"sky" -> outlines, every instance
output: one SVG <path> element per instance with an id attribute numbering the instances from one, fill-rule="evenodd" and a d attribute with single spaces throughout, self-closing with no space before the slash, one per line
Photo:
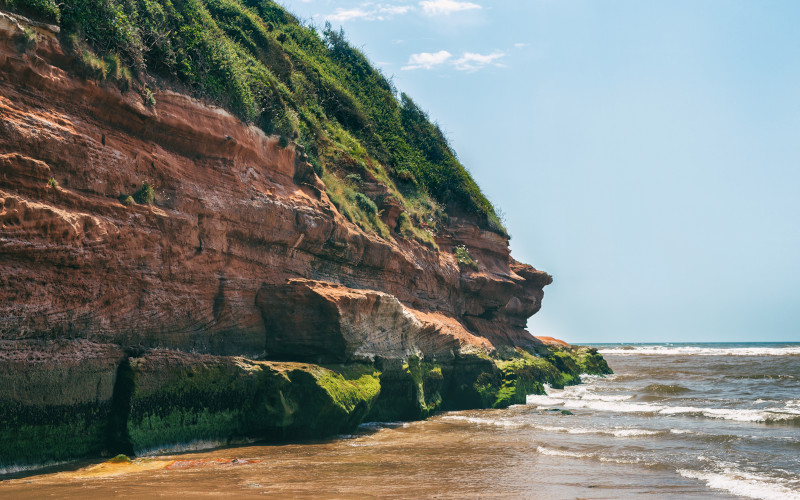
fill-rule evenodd
<path id="1" fill-rule="evenodd" d="M 514 258 L 553 274 L 555 282 L 546 288 L 543 309 L 527 323 L 532 334 L 555 336 L 573 343 L 626 342 L 695 342 L 800 341 L 800 2 L 795 0 L 449 0 L 364 2 L 360 1 L 286 0 L 279 2 L 308 24 L 342 26 L 349 39 L 442 127 L 459 157 L 492 202 L 504 212 Z"/>

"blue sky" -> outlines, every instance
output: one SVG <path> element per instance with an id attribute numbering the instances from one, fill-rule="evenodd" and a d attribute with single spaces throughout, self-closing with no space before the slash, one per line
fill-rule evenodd
<path id="1" fill-rule="evenodd" d="M 491 200 L 505 212 L 514 257 L 553 274 L 556 282 L 546 289 L 543 310 L 528 322 L 533 334 L 556 336 L 575 343 L 630 341 L 800 341 L 800 66 L 800 2 L 793 0 L 498 0 L 360 1 L 288 0 L 281 3 L 308 23 L 341 25 L 350 39 L 443 127 L 458 155 Z"/>

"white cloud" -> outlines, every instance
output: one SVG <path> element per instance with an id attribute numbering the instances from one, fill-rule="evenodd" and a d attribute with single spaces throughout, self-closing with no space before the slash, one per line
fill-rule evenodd
<path id="1" fill-rule="evenodd" d="M 529 45 L 528 43 L 515 43 L 514 46 L 516 48 L 521 48 L 525 47 Z"/>
<path id="2" fill-rule="evenodd" d="M 349 9 L 345 9 L 339 8 L 332 14 L 325 16 L 325 20 L 341 23 L 348 21 L 359 19 L 368 20 L 384 20 L 392 16 L 405 14 L 416 9 L 413 5 L 391 5 L 383 4 L 363 3 L 360 7 Z"/>
<path id="3" fill-rule="evenodd" d="M 405 14 L 415 9 L 415 7 L 407 5 L 401 6 L 381 6 L 379 9 L 381 13 L 392 15 L 398 15 Z"/>
<path id="4" fill-rule="evenodd" d="M 365 18 L 370 17 L 372 13 L 359 8 L 349 9 L 344 9 L 338 8 L 335 13 L 327 16 L 326 17 L 327 20 L 339 22 L 344 22 L 355 19 Z"/>
<path id="5" fill-rule="evenodd" d="M 474 71 L 488 65 L 500 66 L 500 64 L 495 62 L 496 60 L 505 56 L 505 53 L 499 52 L 484 55 L 476 53 L 465 52 L 463 56 L 453 62 L 453 64 L 457 70 L 466 71 Z"/>
<path id="6" fill-rule="evenodd" d="M 403 70 L 426 69 L 431 69 L 440 65 L 447 64 L 461 71 L 474 71 L 490 65 L 498 66 L 502 66 L 497 60 L 507 55 L 503 52 L 496 52 L 489 54 L 484 54 L 465 52 L 459 59 L 452 60 L 453 55 L 446 50 L 442 50 L 434 53 L 424 52 L 411 55 L 406 66 L 402 67 Z"/>
<path id="7" fill-rule="evenodd" d="M 405 70 L 421 69 L 419 68 L 429 69 L 442 64 L 452 57 L 452 54 L 442 49 L 441 51 L 434 53 L 423 52 L 418 54 L 412 54 L 409 59 L 408 64 L 401 69 Z"/>
<path id="8" fill-rule="evenodd" d="M 426 15 L 433 16 L 442 14 L 447 15 L 459 11 L 482 9 L 481 5 L 469 2 L 463 2 L 455 0 L 427 0 L 419 2 L 419 4 Z"/>

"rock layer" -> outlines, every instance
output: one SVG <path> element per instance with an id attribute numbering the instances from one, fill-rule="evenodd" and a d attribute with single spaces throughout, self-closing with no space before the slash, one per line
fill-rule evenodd
<path id="1" fill-rule="evenodd" d="M 30 339 L 80 337 L 97 342 L 190 350 L 212 354 L 261 356 L 265 349 L 265 319 L 256 297 L 265 285 L 285 285 L 289 279 L 304 278 L 386 293 L 411 308 L 439 314 L 458 324 L 479 347 L 536 342 L 523 331 L 526 318 L 538 310 L 548 275 L 511 260 L 506 238 L 479 228 L 466 217 L 454 217 L 438 238 L 440 253 L 398 236 L 385 239 L 364 232 L 341 216 L 329 200 L 303 154 L 222 111 L 167 90 L 156 94 L 157 106 L 147 108 L 133 91 L 123 94 L 113 86 L 75 77 L 54 33 L 38 26 L 39 42 L 35 52 L 21 53 L 14 42 L 19 23 L 6 15 L 0 21 L 0 166 L 0 255 L 2 259 L 0 322 L 1 338 Z M 119 196 L 134 193 L 145 181 L 155 186 L 155 206 L 123 206 Z M 466 244 L 481 263 L 478 270 L 461 271 L 449 250 L 456 244 Z M 483 330 L 480 320 L 504 327 Z M 47 186 L 51 176 L 59 186 Z"/>
<path id="2" fill-rule="evenodd" d="M 541 383 L 575 383 L 581 370 L 600 372 L 609 370 L 595 352 L 551 349 L 524 330 L 526 319 L 539 310 L 549 275 L 511 258 L 506 237 L 482 229 L 468 214 L 453 214 L 437 236 L 439 252 L 396 233 L 386 239 L 364 232 L 338 212 L 300 147 L 279 141 L 222 110 L 169 90 L 155 92 L 156 106 L 146 106 L 139 94 L 75 76 L 71 57 L 63 51 L 54 28 L 0 12 L 0 458 L 0 468 L 107 453 L 140 453 L 192 442 L 216 444 L 248 439 L 276 440 L 344 432 L 364 421 L 422 418 L 441 409 L 500 407 L 523 402 L 526 393 L 541 391 Z M 154 204 L 122 203 L 146 183 L 154 187 Z M 477 269 L 460 267 L 452 252 L 456 245 L 466 245 L 477 262 Z M 16 41 L 25 28 L 36 32 L 37 48 L 23 50 Z M 393 205 L 382 214 L 389 227 L 396 228 L 401 208 Z"/>

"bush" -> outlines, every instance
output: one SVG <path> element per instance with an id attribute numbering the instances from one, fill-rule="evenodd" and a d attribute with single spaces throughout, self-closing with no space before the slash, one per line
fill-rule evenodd
<path id="1" fill-rule="evenodd" d="M 148 182 L 144 182 L 141 187 L 133 196 L 134 201 L 139 204 L 143 204 L 152 205 L 155 200 L 155 196 L 153 187 Z"/>
<path id="2" fill-rule="evenodd" d="M 455 247 L 453 253 L 460 267 L 462 268 L 466 267 L 478 271 L 478 262 L 473 259 L 465 245 L 462 244 Z"/>
<path id="3" fill-rule="evenodd" d="M 33 51 L 35 50 L 38 44 L 38 37 L 34 29 L 32 29 L 24 26 L 23 31 L 18 38 L 19 46 L 20 50 L 24 52 Z"/>
<path id="4" fill-rule="evenodd" d="M 348 174 L 345 178 L 345 182 L 346 182 L 352 186 L 356 187 L 360 187 L 363 183 L 362 177 L 358 174 L 353 173 L 355 174 Z"/>
<path id="5" fill-rule="evenodd" d="M 135 205 L 135 201 L 133 197 L 129 195 L 121 195 L 119 199 L 122 204 L 127 207 L 134 205 Z"/>
<path id="6" fill-rule="evenodd" d="M 51 23 L 58 23 L 60 20 L 60 10 L 58 5 L 55 0 L 0 0 L 0 7 L 15 12 L 28 16 L 32 18 L 42 20 Z"/>
<path id="7" fill-rule="evenodd" d="M 107 75 L 107 67 L 105 61 L 97 56 L 87 49 L 82 49 L 79 53 L 77 61 L 80 67 L 80 71 L 84 77 L 102 81 L 106 79 Z"/>
<path id="8" fill-rule="evenodd" d="M 377 215 L 378 211 L 376 204 L 364 194 L 359 192 L 360 193 L 355 193 L 354 198 L 355 201 L 360 208 L 370 216 L 374 216 Z"/>
<path id="9" fill-rule="evenodd" d="M 410 218 L 406 212 L 402 212 L 398 218 L 397 231 L 403 235 L 408 236 L 411 232 L 412 228 L 412 224 Z"/>
<path id="10" fill-rule="evenodd" d="M 58 188 L 59 184 L 58 183 L 54 177 L 50 177 L 48 181 L 47 186 L 51 188 Z"/>
<path id="11" fill-rule="evenodd" d="M 144 102 L 146 106 L 151 107 L 155 107 L 156 103 L 155 97 L 151 89 L 145 86 L 142 91 L 142 97 Z"/>

